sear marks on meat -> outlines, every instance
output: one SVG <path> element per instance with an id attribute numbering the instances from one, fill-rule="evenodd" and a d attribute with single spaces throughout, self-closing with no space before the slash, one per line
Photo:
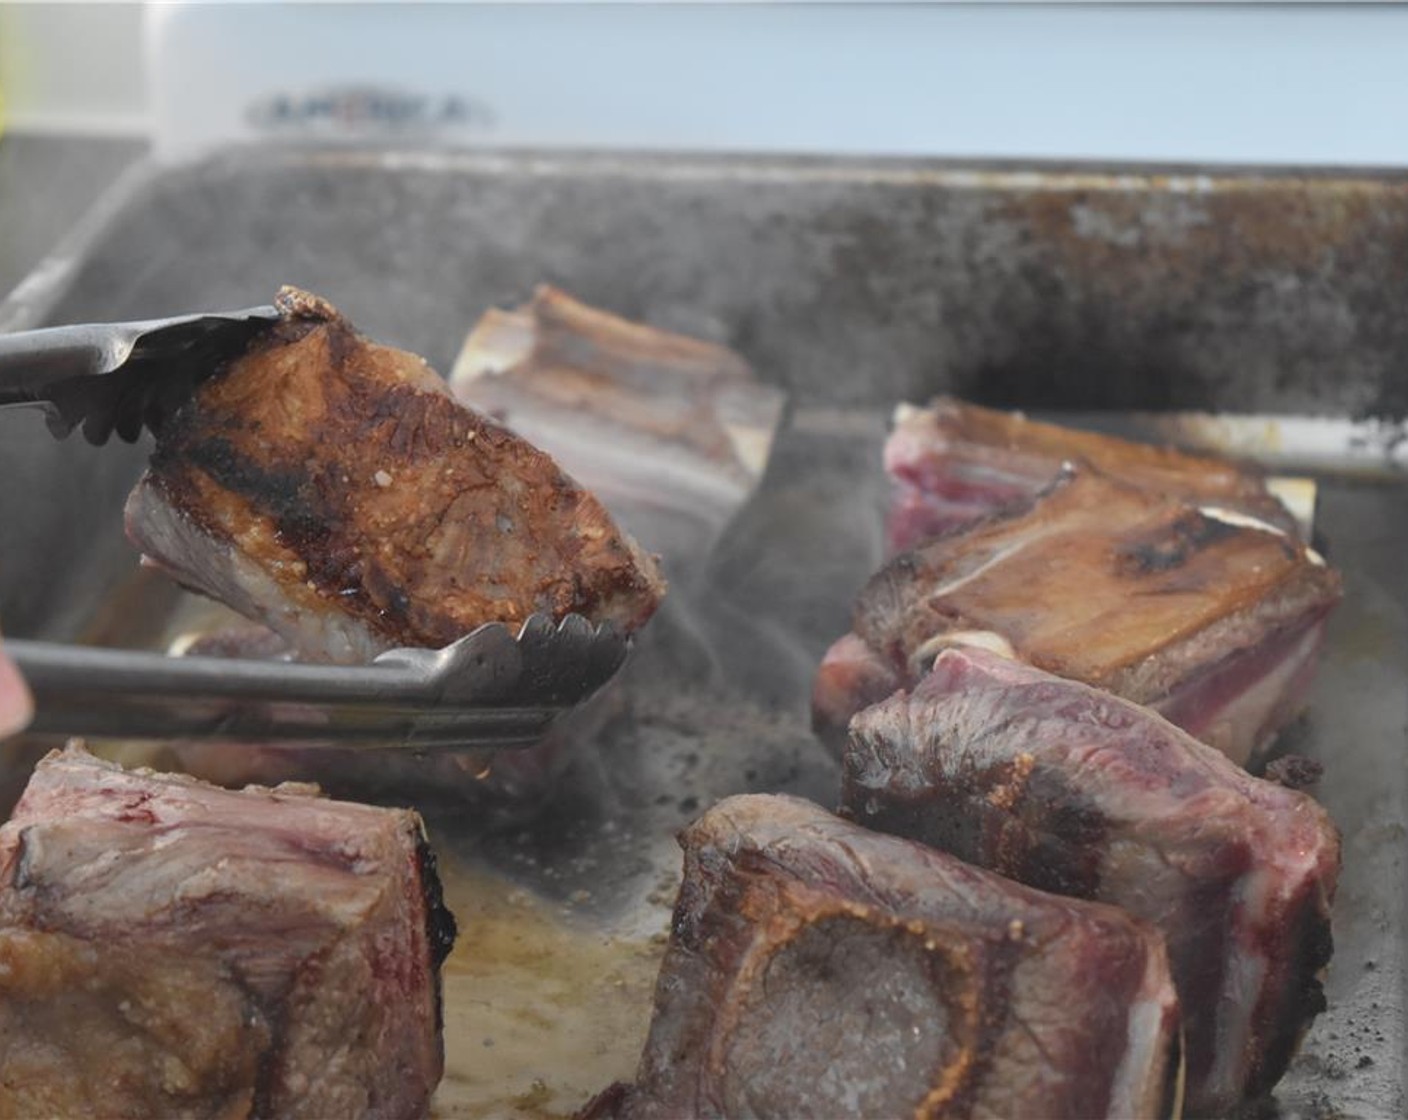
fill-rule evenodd
<path id="1" fill-rule="evenodd" d="M 1067 468 L 1049 490 L 1026 506 L 948 535 L 890 561 L 860 592 L 854 615 L 854 633 L 909 688 L 923 676 L 940 650 L 955 645 L 983 647 L 1152 707 L 1242 765 L 1300 711 L 1316 663 L 1328 614 L 1340 597 L 1339 576 L 1299 539 L 1261 522 L 1128 485 L 1087 468 Z M 874 688 L 848 693 L 844 662 L 854 664 L 856 645 L 834 648 L 817 681 L 816 723 L 834 744 L 840 737 L 841 717 L 861 709 Z"/>
<path id="2" fill-rule="evenodd" d="M 308 786 L 229 792 L 180 776 L 125 770 L 70 747 L 41 761 L 10 822 L 0 829 L 0 1116 L 378 1117 L 387 1120 L 425 1116 L 443 1067 L 438 970 L 455 937 L 419 820 L 412 812 L 322 800 Z"/>
<path id="3" fill-rule="evenodd" d="M 655 562 L 617 528 L 606 511 L 539 450 L 455 401 L 440 378 L 418 357 L 362 338 L 326 301 L 286 288 L 277 299 L 284 318 L 223 372 L 207 381 L 160 435 L 150 468 L 127 502 L 127 534 L 149 559 L 187 586 L 269 625 L 308 659 L 360 663 L 391 647 L 442 647 L 486 622 L 519 623 L 536 611 L 559 619 L 571 611 L 633 632 L 652 615 L 665 589 Z"/>
<path id="4" fill-rule="evenodd" d="M 1177 1011 L 1162 940 L 1153 928 L 1112 908 L 1058 898 L 1019 886 L 920 845 L 871 833 L 801 800 L 783 796 L 731 797 L 683 832 L 684 878 L 655 995 L 655 1013 L 635 1085 L 624 1098 L 598 1101 L 597 1115 L 616 1110 L 625 1118 L 856 1116 L 914 1117 L 1025 1116 L 1090 1118 L 1162 1116 L 1176 1077 Z"/>
<path id="5" fill-rule="evenodd" d="M 1261 520 L 1294 535 L 1297 524 L 1256 473 L 1224 460 L 1028 420 L 1021 414 L 993 410 L 942 397 L 925 409 L 903 404 L 896 410 L 893 430 L 884 449 L 884 463 L 895 490 L 887 528 L 891 551 L 904 551 L 951 530 L 1029 501 L 1057 477 L 1064 463 L 1078 460 L 1132 485 L 1182 498 L 1196 505 L 1214 505 Z"/>
<path id="6" fill-rule="evenodd" d="M 1338 833 L 1323 809 L 1309 797 L 1249 775 L 1145 708 L 981 650 L 948 650 L 911 695 L 902 693 L 857 715 L 844 765 L 843 812 L 869 827 L 918 840 L 1034 887 L 1117 905 L 1157 925 L 1165 935 L 1184 1013 L 1190 1106 L 1201 1112 L 1217 1112 L 1271 1088 L 1283 1073 L 1309 1020 L 1324 1007 L 1319 978 L 1331 952 L 1330 913 L 1340 858 Z"/>

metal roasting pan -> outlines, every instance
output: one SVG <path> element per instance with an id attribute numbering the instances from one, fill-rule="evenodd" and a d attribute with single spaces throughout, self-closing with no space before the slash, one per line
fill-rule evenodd
<path id="1" fill-rule="evenodd" d="M 838 773 L 807 731 L 809 675 L 828 642 L 846 628 L 851 595 L 879 560 L 880 444 L 890 406 L 945 390 L 995 405 L 1095 415 L 1107 427 L 1157 430 L 1316 474 L 1321 484 L 1317 529 L 1347 586 L 1307 717 L 1288 734 L 1288 746 L 1326 764 L 1319 793 L 1345 834 L 1328 1005 L 1274 1099 L 1251 1110 L 1255 1116 L 1392 1118 L 1404 1115 L 1405 729 L 1408 725 L 1408 437 L 1408 175 L 1373 171 L 1205 170 L 624 155 L 370 152 L 243 149 L 174 168 L 148 164 L 129 174 L 0 309 L 0 329 L 161 316 L 261 302 L 287 281 L 326 295 L 371 336 L 421 352 L 443 372 L 484 308 L 517 304 L 542 280 L 620 313 L 728 342 L 792 398 L 763 486 L 709 554 L 676 559 L 668 606 L 645 633 L 605 705 L 573 728 L 568 767 L 538 815 L 511 824 L 475 801 L 423 803 L 463 934 L 446 972 L 447 1075 L 435 1105 L 442 1117 L 565 1117 L 611 1079 L 630 1077 L 645 1032 L 652 985 L 679 871 L 672 832 L 717 798 L 745 790 L 792 790 L 833 805 Z M 1 416 L 0 429 L 0 618 L 14 635 L 157 646 L 193 607 L 156 583 L 134 581 L 135 558 L 120 536 L 120 509 L 145 449 L 53 443 L 31 416 Z M 4 748 L 3 786 L 13 798 L 42 744 L 27 740 Z M 124 761 L 163 761 L 154 747 L 107 744 Z"/>

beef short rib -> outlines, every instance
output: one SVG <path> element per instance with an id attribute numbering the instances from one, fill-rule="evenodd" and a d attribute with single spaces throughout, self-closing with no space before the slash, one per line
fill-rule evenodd
<path id="1" fill-rule="evenodd" d="M 910 687 L 924 675 L 941 649 L 956 645 L 986 648 L 1152 707 L 1242 765 L 1300 711 L 1316 664 L 1327 618 L 1340 596 L 1339 576 L 1295 536 L 1263 522 L 1126 484 L 1087 467 L 1067 467 L 1051 488 L 1025 506 L 946 535 L 888 562 L 859 593 L 854 615 L 854 633 L 877 660 L 861 673 L 858 646 L 844 639 L 829 655 L 818 678 L 815 708 L 818 727 L 833 745 L 844 742 L 845 720 L 874 696 L 880 664 L 888 665 L 897 687 Z"/>
<path id="2" fill-rule="evenodd" d="M 1339 836 L 1324 810 L 1304 794 L 1255 778 L 1145 708 L 981 650 L 949 650 L 911 695 L 902 693 L 857 715 L 844 765 L 843 811 L 864 825 L 921 841 L 1037 888 L 1114 904 L 1162 928 L 1185 1016 L 1189 1104 L 1201 1112 L 1217 1112 L 1270 1088 L 1280 1078 L 1309 1019 L 1324 1006 L 1318 977 L 1330 957 L 1330 910 L 1339 864 Z"/>
<path id="3" fill-rule="evenodd" d="M 558 618 L 573 612 L 632 631 L 652 615 L 665 589 L 655 561 L 619 530 L 600 503 L 527 442 L 456 402 L 439 376 L 416 356 L 368 341 L 325 301 L 287 288 L 277 301 L 284 318 L 227 368 L 205 382 L 161 432 L 149 468 L 127 503 L 127 533 L 147 558 L 184 584 L 272 627 L 309 660 L 363 662 L 390 647 L 443 647 L 485 622 L 519 623 L 536 611 Z"/>
<path id="4" fill-rule="evenodd" d="M 759 382 L 745 360 L 727 347 L 629 320 L 589 305 L 556 288 L 541 284 L 527 303 L 510 311 L 489 309 L 470 333 L 450 375 L 450 387 L 460 401 L 493 417 L 550 454 L 648 548 L 664 555 L 673 573 L 700 562 L 755 489 L 765 469 L 783 409 L 784 394 Z"/>
<path id="5" fill-rule="evenodd" d="M 1080 461 L 1137 486 L 1251 516 L 1294 534 L 1297 524 L 1255 471 L 1224 460 L 1029 420 L 1020 413 L 996 411 L 941 396 L 924 409 L 900 404 L 884 453 L 885 467 L 895 486 L 887 528 L 891 551 L 903 551 L 993 513 L 1026 503 L 1056 478 L 1065 462 Z"/>
<path id="6" fill-rule="evenodd" d="M 800 799 L 750 794 L 721 802 L 682 834 L 684 878 L 656 991 L 654 1017 L 634 1088 L 596 1106 L 634 1120 L 711 1116 L 781 1118 L 808 1116 L 1121 1118 L 1162 1116 L 1176 1076 L 1177 1004 L 1158 932 L 1112 908 L 1044 895 L 919 845 L 865 831 Z"/>
<path id="7" fill-rule="evenodd" d="M 186 777 L 123 770 L 72 748 L 41 761 L 10 822 L 0 829 L 0 1116 L 374 1117 L 391 1120 L 424 1116 L 443 1069 L 439 968 L 455 934 L 416 814 L 323 800 L 306 786 L 226 792 Z"/>

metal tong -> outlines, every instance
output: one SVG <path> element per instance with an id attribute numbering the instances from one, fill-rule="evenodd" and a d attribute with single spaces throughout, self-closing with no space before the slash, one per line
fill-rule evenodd
<path id="1" fill-rule="evenodd" d="M 80 425 L 88 442 L 102 446 L 112 434 L 133 443 L 146 427 L 156 433 L 198 385 L 282 317 L 275 306 L 265 305 L 232 312 L 203 314 L 137 322 L 67 326 L 0 334 L 0 408 L 31 406 L 44 410 L 52 434 L 61 439 Z"/>
<path id="2" fill-rule="evenodd" d="M 581 616 L 569 615 L 559 626 L 543 615 L 533 615 L 515 636 L 501 623 L 486 624 L 441 650 L 403 648 L 385 652 L 368 665 L 339 666 L 199 656 L 175 657 L 152 653 L 9 639 L 4 648 L 18 664 L 36 698 L 33 732 L 125 738 L 202 738 L 249 742 L 327 740 L 350 746 L 523 746 L 538 741 L 561 712 L 587 699 L 613 676 L 627 656 L 628 642 L 611 626 L 594 626 Z"/>
<path id="3" fill-rule="evenodd" d="M 35 732 L 126 738 L 212 738 L 236 741 L 334 740 L 345 745 L 466 746 L 525 746 L 539 739 L 558 715 L 588 698 L 614 675 L 629 651 L 629 641 L 615 629 L 571 614 L 559 624 L 534 614 L 515 635 L 503 623 L 488 623 L 443 649 L 394 649 L 363 666 L 333 666 L 266 660 L 189 657 L 21 640 L 5 642 L 36 697 Z M 40 407 L 58 439 L 80 427 L 89 443 L 104 445 L 112 435 L 133 443 L 145 428 L 157 433 L 197 386 L 281 318 L 273 305 L 236 311 L 128 323 L 69 326 L 0 335 L 0 407 Z"/>

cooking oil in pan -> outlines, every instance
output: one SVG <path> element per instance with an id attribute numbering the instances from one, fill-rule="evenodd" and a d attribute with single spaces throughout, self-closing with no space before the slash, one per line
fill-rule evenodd
<path id="1" fill-rule="evenodd" d="M 569 1117 L 592 1096 L 615 1080 L 631 1080 L 644 1042 L 669 912 L 659 907 L 660 929 L 654 933 L 606 931 L 566 907 L 557 906 L 490 872 L 442 861 L 441 872 L 447 901 L 459 922 L 459 938 L 443 969 L 446 1071 L 433 1103 L 433 1117 L 508 1120 L 544 1120 Z"/>

